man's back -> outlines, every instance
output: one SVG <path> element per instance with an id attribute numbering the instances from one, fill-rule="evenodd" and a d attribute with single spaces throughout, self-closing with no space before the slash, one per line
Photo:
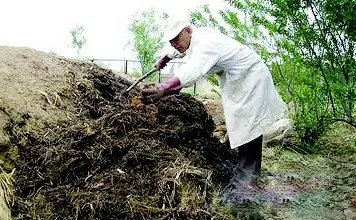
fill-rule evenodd
<path id="1" fill-rule="evenodd" d="M 216 30 L 208 27 L 199 27 L 193 29 L 193 32 L 191 46 L 194 51 L 194 47 L 196 47 L 210 53 L 212 52 L 219 53 L 219 58 L 217 62 L 216 66 L 222 68 L 227 72 L 233 65 L 240 64 L 246 66 L 246 64 L 253 63 L 260 61 L 260 56 L 247 46 L 242 44 L 236 40 L 228 36 L 227 36 Z"/>

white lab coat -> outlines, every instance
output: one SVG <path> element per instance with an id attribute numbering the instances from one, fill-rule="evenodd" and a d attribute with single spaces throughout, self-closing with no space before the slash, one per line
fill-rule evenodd
<path id="1" fill-rule="evenodd" d="M 219 85 L 221 89 L 222 101 L 224 111 L 225 121 L 231 148 L 236 148 L 255 139 L 261 135 L 279 119 L 288 117 L 287 107 L 276 91 L 271 75 L 267 67 L 263 62 L 259 55 L 249 48 L 213 29 L 202 27 L 204 28 L 194 28 L 189 48 L 185 53 L 186 58 L 186 63 L 174 71 L 174 75 L 178 77 L 183 87 L 189 87 L 200 78 L 217 69 L 223 70 L 219 76 Z"/>

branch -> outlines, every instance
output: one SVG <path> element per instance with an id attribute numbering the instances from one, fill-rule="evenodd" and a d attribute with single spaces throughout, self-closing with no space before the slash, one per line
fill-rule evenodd
<path id="1" fill-rule="evenodd" d="M 343 122 L 350 125 L 355 128 L 356 128 L 356 124 L 355 120 L 350 119 L 350 120 L 339 118 L 333 118 L 332 120 L 331 118 L 331 123 L 342 122 Z"/>
<path id="2" fill-rule="evenodd" d="M 327 92 L 330 99 L 334 115 L 336 114 L 336 109 L 334 104 L 334 100 L 331 92 L 331 88 L 329 84 L 329 82 L 324 71 L 320 56 L 319 57 L 313 47 L 312 42 L 311 44 L 310 38 L 307 38 L 305 39 L 308 45 L 309 49 L 310 52 L 317 58 L 319 66 L 318 64 L 318 66 L 321 72 L 321 74 L 325 82 L 327 88 Z M 298 19 L 293 16 L 292 17 L 301 30 L 302 28 L 303 30 L 303 25 Z M 315 19 L 317 19 L 316 17 Z"/>

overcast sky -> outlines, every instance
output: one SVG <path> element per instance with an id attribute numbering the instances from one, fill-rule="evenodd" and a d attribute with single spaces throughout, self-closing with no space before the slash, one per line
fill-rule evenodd
<path id="1" fill-rule="evenodd" d="M 153 7 L 159 11 L 164 11 L 170 15 L 174 15 L 187 13 L 189 9 L 193 9 L 202 4 L 210 4 L 212 8 L 218 8 L 224 0 L 178 0 L 174 1 L 166 0 L 131 0 L 127 1 L 113 0 L 100 0 L 95 1 L 87 0 L 63 0 L 59 1 L 47 0 L 0 0 L 1 4 L 0 23 L 0 45 L 19 46 L 24 46 L 47 52 L 54 52 L 60 55 L 71 57 L 75 56 L 75 50 L 69 47 L 71 41 L 71 37 L 69 31 L 76 25 L 83 25 L 85 30 L 85 35 L 88 41 L 86 46 L 82 50 L 81 55 L 94 58 L 133 58 L 131 54 L 123 50 L 127 42 L 129 33 L 127 27 L 131 20 L 131 16 L 136 10 Z"/>

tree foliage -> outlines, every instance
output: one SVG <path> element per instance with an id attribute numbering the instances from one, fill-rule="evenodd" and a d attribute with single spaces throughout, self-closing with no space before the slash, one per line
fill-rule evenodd
<path id="1" fill-rule="evenodd" d="M 75 49 L 77 53 L 78 58 L 80 53 L 80 52 L 82 48 L 87 42 L 87 41 L 84 35 L 84 27 L 82 25 L 78 26 L 77 24 L 77 26 L 73 28 L 70 32 L 70 33 L 72 37 L 72 43 L 71 47 Z"/>
<path id="2" fill-rule="evenodd" d="M 168 16 L 165 14 L 159 14 L 152 9 L 147 9 L 149 10 L 138 11 L 133 15 L 133 19 L 129 25 L 129 29 L 133 35 L 133 39 L 130 41 L 133 46 L 133 51 L 137 54 L 137 58 L 139 59 L 141 67 L 141 74 L 142 74 L 150 70 L 157 58 L 157 54 L 163 47 L 163 42 L 160 41 L 163 35 L 163 32 L 159 22 L 161 18 Z"/>
<path id="3" fill-rule="evenodd" d="M 195 23 L 217 27 L 221 30 L 227 26 L 223 31 L 235 39 L 252 47 L 260 53 L 269 66 L 279 90 L 284 99 L 289 104 L 292 116 L 296 124 L 296 129 L 303 143 L 312 143 L 326 131 L 332 123 L 341 121 L 356 127 L 355 116 L 355 108 L 356 98 L 355 94 L 356 60 L 355 44 L 356 38 L 356 2 L 347 0 L 234 0 L 229 2 L 230 7 L 219 12 L 223 22 L 217 23 L 213 16 L 206 6 L 192 13 L 192 19 Z"/>

